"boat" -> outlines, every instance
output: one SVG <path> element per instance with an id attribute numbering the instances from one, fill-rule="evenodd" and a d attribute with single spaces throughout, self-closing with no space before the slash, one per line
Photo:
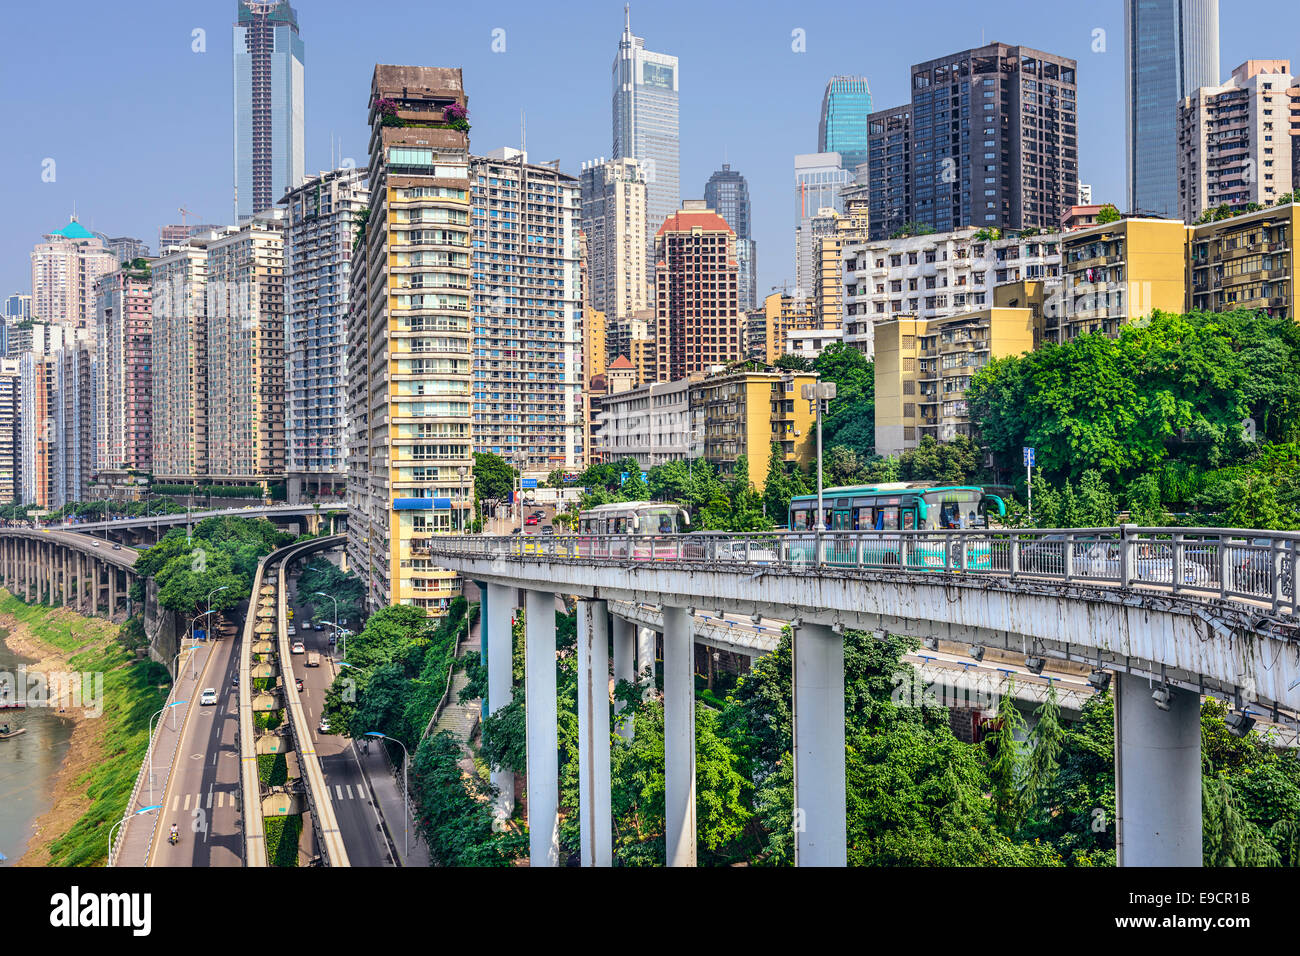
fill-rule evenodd
<path id="1" fill-rule="evenodd" d="M 26 728 L 18 728 L 6 733 L 0 733 L 0 740 L 16 737 L 26 733 Z"/>

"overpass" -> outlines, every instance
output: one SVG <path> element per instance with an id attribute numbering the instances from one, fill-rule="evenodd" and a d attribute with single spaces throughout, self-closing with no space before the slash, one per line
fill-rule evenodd
<path id="1" fill-rule="evenodd" d="M 346 508 L 320 508 L 310 504 L 282 505 L 251 505 L 246 507 L 182 512 L 133 518 L 123 518 L 106 521 L 72 522 L 49 526 L 48 530 L 88 535 L 105 535 L 120 539 L 125 543 L 151 544 L 173 527 L 191 525 L 210 517 L 264 518 L 277 523 L 285 523 L 291 520 L 305 518 L 308 532 L 316 534 L 323 522 L 332 528 L 336 520 L 346 515 Z"/>
<path id="2" fill-rule="evenodd" d="M 131 613 L 130 586 L 137 576 L 133 566 L 139 553 L 133 548 L 113 544 L 81 534 L 61 530 L 0 527 L 0 585 L 29 602 L 43 602 L 52 606 L 59 604 L 89 615 L 102 613 L 116 620 L 120 607 L 128 618 Z"/>
<path id="3" fill-rule="evenodd" d="M 430 539 L 431 556 L 484 587 L 490 713 L 510 701 L 511 615 L 524 593 L 530 850 L 533 866 L 558 863 L 558 785 L 553 603 L 555 593 L 578 595 L 578 642 L 581 858 L 586 865 L 612 862 L 609 761 L 608 643 L 612 630 L 615 678 L 636 673 L 638 623 L 626 605 L 653 605 L 663 637 L 667 861 L 671 866 L 695 864 L 693 647 L 696 609 L 789 620 L 793 626 L 796 861 L 802 865 L 843 865 L 846 859 L 842 634 L 845 629 L 887 632 L 1090 666 L 1095 685 L 1116 684 L 1117 843 L 1121 865 L 1200 865 L 1200 698 L 1210 692 L 1234 701 L 1233 722 L 1240 730 L 1261 712 L 1291 723 L 1300 707 L 1300 635 L 1293 570 L 1300 533 L 1124 527 L 1059 531 L 934 531 L 528 537 L 445 536 Z M 503 812 L 513 797 L 502 788 Z"/>

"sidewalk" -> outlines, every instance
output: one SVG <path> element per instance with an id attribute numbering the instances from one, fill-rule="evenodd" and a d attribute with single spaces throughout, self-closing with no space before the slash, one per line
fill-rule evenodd
<path id="1" fill-rule="evenodd" d="M 159 816 L 157 811 L 136 815 L 142 808 L 163 803 L 179 743 L 183 735 L 190 713 L 199 706 L 197 698 L 206 678 L 209 664 L 216 649 L 216 642 L 210 639 L 195 650 L 181 655 L 179 678 L 165 703 L 170 705 L 179 700 L 187 702 L 174 707 L 167 707 L 155 722 L 152 749 L 152 790 L 147 752 L 139 774 L 134 794 L 125 811 L 129 816 L 117 836 L 118 852 L 112 866 L 146 866 Z M 195 672 L 194 655 L 199 656 L 197 677 L 190 676 Z"/>
<path id="2" fill-rule="evenodd" d="M 417 867 L 429 867 L 434 865 L 427 846 L 419 833 L 411 816 L 404 812 L 400 775 L 395 775 L 379 741 L 369 743 L 368 754 L 365 747 L 355 746 L 355 753 L 382 815 L 402 866 Z M 405 828 L 409 825 L 409 853 L 405 852 L 407 834 Z"/>

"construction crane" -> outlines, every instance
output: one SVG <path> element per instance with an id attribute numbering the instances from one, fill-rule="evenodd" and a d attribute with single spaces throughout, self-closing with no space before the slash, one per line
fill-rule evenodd
<path id="1" fill-rule="evenodd" d="M 181 215 L 183 226 L 187 226 L 186 216 L 195 215 L 183 206 L 178 208 L 178 211 Z"/>

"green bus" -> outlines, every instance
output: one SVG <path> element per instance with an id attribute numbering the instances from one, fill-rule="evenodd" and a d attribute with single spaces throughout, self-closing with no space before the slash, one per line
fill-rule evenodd
<path id="1" fill-rule="evenodd" d="M 937 485 L 923 482 L 900 482 L 823 489 L 824 529 L 833 532 L 868 532 L 864 535 L 833 535 L 823 542 L 825 564 L 939 567 L 957 561 L 945 552 L 946 544 L 936 538 L 887 534 L 902 531 L 985 529 L 1006 515 L 1005 489 L 980 486 Z M 787 528 L 793 532 L 817 532 L 817 495 L 804 495 L 791 499 Z M 964 566 L 972 570 L 990 567 L 990 545 L 986 542 L 975 542 L 965 549 Z"/>

